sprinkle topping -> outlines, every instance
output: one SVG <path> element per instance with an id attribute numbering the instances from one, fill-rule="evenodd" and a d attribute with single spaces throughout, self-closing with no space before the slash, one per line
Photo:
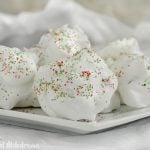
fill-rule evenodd
<path id="1" fill-rule="evenodd" d="M 91 47 L 86 45 L 90 45 L 88 40 L 84 33 L 83 33 L 75 28 L 73 29 L 72 29 L 67 26 L 64 26 L 61 28 L 56 29 L 58 30 L 52 31 L 52 33 L 54 37 L 54 41 L 58 48 L 65 52 L 66 53 L 72 56 L 74 54 L 79 51 L 83 48 L 89 47 Z"/>
<path id="2" fill-rule="evenodd" d="M 89 98 L 93 97 L 97 95 L 102 95 L 106 94 L 111 91 L 110 90 L 110 89 L 114 91 L 116 89 L 117 85 L 117 80 L 115 76 L 107 67 L 103 60 L 99 57 L 93 52 L 87 49 L 83 49 L 83 50 L 72 57 L 69 57 L 65 59 L 57 61 L 44 67 L 49 73 L 46 75 L 43 74 L 44 70 L 40 72 L 35 81 L 35 85 L 34 87 L 35 93 L 40 96 L 43 92 L 50 93 L 52 92 L 55 93 L 53 98 L 52 99 L 58 100 L 64 97 L 77 97 L 77 96 Z M 89 68 L 89 66 L 93 66 Z"/>
<path id="3" fill-rule="evenodd" d="M 16 48 L 14 48 L 0 47 L 0 75 L 7 79 L 10 78 L 12 78 L 16 80 L 19 80 L 27 78 L 31 78 L 33 77 L 36 70 L 36 67 L 34 61 L 29 58 L 28 57 L 25 53 L 20 50 Z"/>

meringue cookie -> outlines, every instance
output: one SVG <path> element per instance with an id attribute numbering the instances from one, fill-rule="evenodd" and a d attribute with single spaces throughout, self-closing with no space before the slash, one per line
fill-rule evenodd
<path id="1" fill-rule="evenodd" d="M 26 101 L 26 99 L 30 99 L 34 93 L 33 94 L 32 86 L 34 78 L 36 71 L 36 65 L 35 63 L 27 54 L 16 48 L 10 48 L 2 46 L 0 46 L 0 100 L 1 98 L 0 104 L 0 108 L 9 109 L 10 109 L 16 106 L 17 104 L 18 103 L 22 101 Z"/>
<path id="2" fill-rule="evenodd" d="M 118 83 L 119 81 L 118 87 L 118 91 L 120 95 L 120 100 L 122 104 L 125 104 L 132 107 L 139 107 L 137 108 L 149 106 L 148 105 L 150 104 L 149 99 L 150 99 L 149 94 L 147 88 L 141 87 L 142 83 L 147 80 L 149 76 L 149 72 L 147 69 L 150 63 L 149 58 L 145 57 L 143 53 L 140 50 L 138 43 L 135 39 L 131 38 L 133 39 L 125 39 L 121 41 L 114 42 L 112 43 L 101 51 L 99 53 L 100 56 L 105 59 L 106 62 L 110 68 L 116 75 L 118 78 Z"/>
<path id="3" fill-rule="evenodd" d="M 40 66 L 56 60 L 60 58 L 64 58 L 66 56 L 71 56 L 77 52 L 84 48 L 90 48 L 90 43 L 87 37 L 82 30 L 78 27 L 69 28 L 68 25 L 65 25 L 61 27 L 56 29 L 57 30 L 52 30 L 48 33 L 42 36 L 39 43 L 34 47 L 29 50 L 29 52 L 33 53 L 37 56 L 35 59 L 38 65 Z"/>
<path id="4" fill-rule="evenodd" d="M 102 111 L 109 106 L 110 100 L 116 89 L 118 84 L 117 79 L 113 72 L 108 68 L 104 61 L 93 52 L 87 49 L 84 49 L 79 52 L 74 55 L 74 56 L 63 59 L 58 60 L 53 63 L 40 67 L 40 68 L 35 78 L 34 86 L 34 90 L 38 98 L 40 104 L 42 108 L 47 114 L 51 116 L 55 116 L 69 119 L 74 120 L 78 120 L 85 119 L 91 121 L 95 120 L 96 115 Z"/>
<path id="5" fill-rule="evenodd" d="M 127 54 L 129 55 L 124 55 L 117 59 L 111 67 L 111 68 L 115 73 L 117 75 L 119 83 L 118 88 L 118 90 L 124 103 L 129 106 L 134 107 L 140 108 L 141 107 L 145 107 L 149 105 L 150 105 L 150 63 L 150 59 L 147 57 L 143 55 L 144 56 L 135 55 Z"/>
<path id="6" fill-rule="evenodd" d="M 99 55 L 105 60 L 112 58 L 110 59 L 115 60 L 120 57 L 120 55 L 130 54 L 134 54 L 143 55 L 143 54 L 140 50 L 138 43 L 136 40 L 137 39 L 131 38 L 129 39 L 125 39 L 116 41 L 111 43 L 107 46 L 101 50 L 99 52 L 98 50 L 98 55 Z"/>

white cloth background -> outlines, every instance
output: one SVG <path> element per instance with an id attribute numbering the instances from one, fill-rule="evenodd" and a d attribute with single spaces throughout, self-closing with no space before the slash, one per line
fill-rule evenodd
<path id="1" fill-rule="evenodd" d="M 150 22 L 145 22 L 141 23 L 135 27 L 130 27 L 122 23 L 116 19 L 105 15 L 98 14 L 89 10 L 70 0 L 51 0 L 43 11 L 35 13 L 23 13 L 16 16 L 9 16 L 4 14 L 0 14 L 0 44 L 8 46 L 16 46 L 21 48 L 25 47 L 29 47 L 33 44 L 37 43 L 42 33 L 46 32 L 50 28 L 55 28 L 65 24 L 76 24 L 80 26 L 88 35 L 91 41 L 94 48 L 98 50 L 109 42 L 119 38 L 128 37 L 136 37 L 139 42 L 141 47 L 145 52 L 149 53 L 150 41 L 149 34 L 150 36 Z M 41 150 L 76 150 L 74 149 L 83 150 L 130 150 L 150 150 L 150 118 L 148 118 L 143 120 L 120 127 L 112 130 L 97 134 L 83 136 L 79 135 L 74 136 L 67 134 L 53 133 L 11 126 L 0 124 L 0 143 L 3 142 L 12 141 L 20 143 L 22 142 L 30 144 L 39 144 Z"/>

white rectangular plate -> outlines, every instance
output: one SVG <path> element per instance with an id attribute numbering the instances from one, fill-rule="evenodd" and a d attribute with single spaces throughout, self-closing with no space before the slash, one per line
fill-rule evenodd
<path id="1" fill-rule="evenodd" d="M 120 106 L 122 107 L 118 110 L 111 113 L 105 114 L 100 114 L 97 118 L 95 122 L 82 122 L 67 120 L 65 119 L 55 118 L 48 116 L 39 108 L 25 108 L 10 110 L 6 110 L 0 109 L 0 123 L 4 123 L 9 124 L 26 127 L 30 128 L 43 130 L 48 131 L 56 132 L 60 131 L 73 133 L 86 134 L 92 133 L 99 132 L 121 125 L 138 120 L 150 116 L 150 107 L 145 108 L 141 109 L 132 109 L 128 107 L 124 106 Z"/>

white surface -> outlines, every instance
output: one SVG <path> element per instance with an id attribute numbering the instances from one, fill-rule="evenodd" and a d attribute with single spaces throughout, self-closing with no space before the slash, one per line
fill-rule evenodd
<path id="1" fill-rule="evenodd" d="M 53 0 L 53 8 L 49 5 L 46 10 L 40 13 L 32 14 L 27 15 L 23 14 L 17 17 L 9 17 L 4 15 L 0 15 L 0 39 L 1 43 L 8 45 L 16 45 L 21 47 L 26 45 L 28 46 L 38 41 L 40 33 L 45 31 L 48 26 L 53 27 L 62 25 L 66 22 L 73 23 L 78 23 L 87 32 L 95 47 L 101 47 L 102 45 L 119 37 L 136 36 L 138 39 L 143 49 L 149 49 L 149 34 L 146 33 L 150 30 L 150 26 L 149 22 L 138 25 L 134 34 L 134 29 L 130 28 L 116 20 L 116 19 L 101 15 L 96 14 L 73 4 L 71 9 L 67 9 L 69 4 L 61 0 L 63 4 L 59 5 L 58 3 L 62 3 L 57 0 Z M 53 133 L 33 130 L 26 129 L 13 126 L 4 125 L 0 124 L 0 138 L 1 142 L 13 141 L 16 142 L 21 143 L 21 142 L 34 144 L 35 143 L 39 144 L 41 150 L 47 150 L 85 150 L 138 150 L 150 150 L 150 145 L 149 141 L 150 137 L 150 118 L 148 118 L 143 120 L 108 131 L 103 133 L 83 136 L 75 136 L 64 134 Z M 63 21 L 61 19 L 63 13 Z M 28 17 L 32 15 L 32 19 Z M 38 28 L 41 31 L 37 32 Z M 39 21 L 39 15 L 41 18 Z"/>
<path id="2" fill-rule="evenodd" d="M 6 141 L 4 142 L 11 141 L 21 143 L 21 142 L 33 144 L 39 144 L 40 148 L 43 150 L 77 150 L 75 149 L 82 150 L 113 150 L 129 150 L 127 149 L 136 150 L 149 150 L 150 148 L 149 140 L 150 138 L 150 118 L 143 120 L 133 123 L 129 125 L 122 126 L 121 128 L 118 128 L 98 134 L 79 136 L 75 136 L 64 134 L 53 133 L 28 129 L 5 125 L 0 125 L 0 137 L 1 141 Z"/>

